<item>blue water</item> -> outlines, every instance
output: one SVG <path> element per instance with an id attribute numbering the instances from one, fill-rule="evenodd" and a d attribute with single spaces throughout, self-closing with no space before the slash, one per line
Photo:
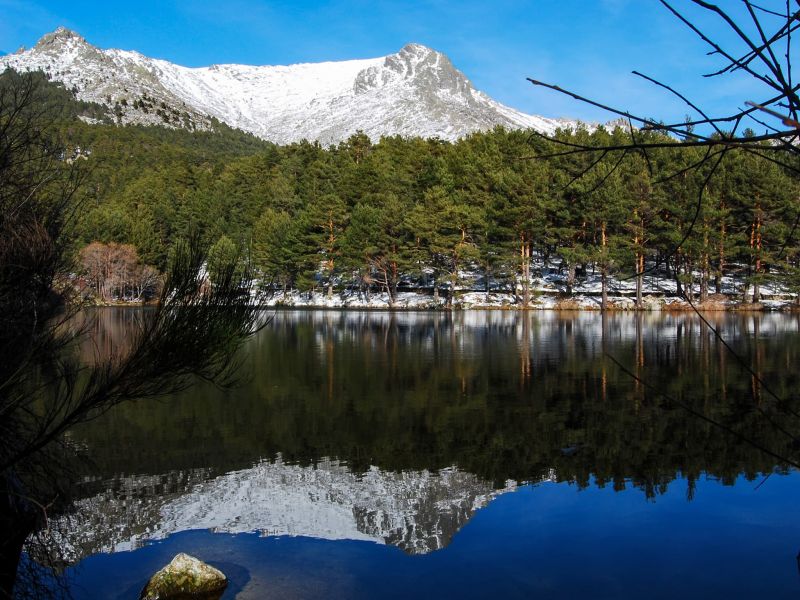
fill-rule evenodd
<path id="1" fill-rule="evenodd" d="M 800 475 L 773 475 L 765 481 L 739 478 L 734 487 L 709 479 L 698 480 L 692 501 L 687 500 L 687 480 L 676 478 L 662 495 L 648 501 L 639 489 L 616 490 L 592 484 L 584 490 L 565 483 L 544 483 L 501 495 L 480 510 L 458 532 L 447 547 L 422 556 L 410 556 L 395 547 L 357 541 L 328 541 L 302 537 L 261 537 L 255 534 L 217 534 L 207 531 L 185 531 L 131 552 L 93 555 L 68 572 L 76 599 L 136 599 L 147 578 L 179 552 L 187 552 L 221 569 L 231 580 L 225 598 L 599 598 L 797 598 L 800 594 L 797 554 L 800 549 L 800 517 L 796 504 L 800 494 Z"/>
<path id="2" fill-rule="evenodd" d="M 694 415 L 701 413 L 782 456 L 797 456 L 790 433 L 800 431 L 797 363 L 800 358 L 800 315 L 722 314 L 711 317 L 732 348 L 759 373 L 755 379 L 694 315 L 473 312 L 448 314 L 277 310 L 270 322 L 244 349 L 242 384 L 231 390 L 199 385 L 164 402 L 125 404 L 72 433 L 92 457 L 93 476 L 79 486 L 78 509 L 63 542 L 79 563 L 67 571 L 75 599 L 135 599 L 149 577 L 183 551 L 221 568 L 231 582 L 225 598 L 799 598 L 798 552 L 800 548 L 800 474 L 786 472 L 780 461 Z M 98 313 L 106 347 L 125 348 L 136 312 L 111 310 Z M 644 387 L 607 359 L 611 355 L 650 384 Z M 113 550 L 139 546 L 146 537 L 158 538 L 131 552 Z M 787 401 L 776 402 L 761 381 Z M 782 470 L 763 481 L 758 473 Z M 539 482 L 514 488 L 513 482 Z"/>

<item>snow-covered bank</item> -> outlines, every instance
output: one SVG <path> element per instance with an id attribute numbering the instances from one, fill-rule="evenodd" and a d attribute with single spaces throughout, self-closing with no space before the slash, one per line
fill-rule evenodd
<path id="1" fill-rule="evenodd" d="M 488 282 L 476 271 L 459 272 L 462 287 L 457 287 L 452 303 L 448 305 L 447 286 L 441 286 L 439 298 L 434 298 L 432 288 L 409 286 L 392 301 L 388 292 L 366 294 L 354 288 L 340 288 L 329 298 L 322 288 L 314 292 L 276 291 L 258 300 L 269 307 L 435 310 L 440 309 L 523 309 L 521 284 L 518 283 L 517 295 L 493 281 Z M 574 280 L 572 286 L 568 289 L 565 273 L 551 264 L 546 264 L 537 258 L 532 263 L 534 273 L 529 282 L 530 301 L 527 308 L 545 310 L 601 310 L 602 281 L 599 273 L 588 273 Z M 695 306 L 704 310 L 793 310 L 800 307 L 797 303 L 797 294 L 777 280 L 760 285 L 760 302 L 756 304 L 742 300 L 752 291 L 740 278 L 725 276 L 720 279 L 721 294 L 710 294 L 706 302 L 701 304 L 695 299 Z M 642 310 L 693 310 L 691 305 L 678 290 L 675 280 L 659 271 L 642 276 Z M 636 310 L 636 282 L 634 278 L 609 277 L 607 281 L 608 308 L 612 310 Z M 692 290 L 697 293 L 696 284 Z"/>
<path id="2" fill-rule="evenodd" d="M 435 299 L 432 295 L 420 292 L 402 292 L 393 303 L 388 293 L 374 293 L 367 295 L 348 290 L 329 297 L 324 293 L 289 291 L 268 296 L 260 302 L 266 307 L 350 309 L 439 310 L 451 308 L 456 310 L 481 309 L 520 310 L 525 308 L 520 298 L 505 292 L 473 292 L 457 293 L 449 307 L 446 296 Z M 797 308 L 796 299 L 788 295 L 772 296 L 756 304 L 743 302 L 738 298 L 727 295 L 713 295 L 704 303 L 695 303 L 696 307 L 703 310 L 792 310 Z M 599 295 L 584 293 L 567 297 L 559 294 L 537 292 L 532 295 L 528 308 L 532 310 L 600 310 L 602 301 Z M 689 302 L 677 296 L 648 294 L 643 297 L 641 309 L 653 311 L 664 310 L 676 311 L 693 310 Z M 635 297 L 608 294 L 608 310 L 636 310 Z"/>
<path id="3" fill-rule="evenodd" d="M 430 294 L 422 292 L 401 292 L 393 303 L 388 293 L 372 293 L 368 296 L 349 290 L 338 292 L 331 297 L 319 292 L 292 291 L 259 296 L 253 299 L 265 308 L 272 307 L 325 309 L 387 310 L 526 310 L 521 298 L 505 292 L 471 292 L 457 293 L 449 306 L 446 296 L 436 299 Z M 705 303 L 695 300 L 694 307 L 706 311 L 732 311 L 741 310 L 764 311 L 789 311 L 800 310 L 797 299 L 787 294 L 765 297 L 759 303 L 743 302 L 740 297 L 713 293 Z M 549 293 L 534 293 L 530 299 L 527 310 L 592 311 L 601 311 L 601 298 L 599 294 L 576 294 L 571 296 Z M 643 295 L 641 308 L 637 309 L 634 296 L 608 294 L 608 310 L 631 311 L 637 310 L 652 311 L 690 311 L 694 309 L 688 301 L 678 296 L 660 295 Z M 112 307 L 135 307 L 153 305 L 134 298 L 128 301 L 97 302 L 95 306 Z"/>

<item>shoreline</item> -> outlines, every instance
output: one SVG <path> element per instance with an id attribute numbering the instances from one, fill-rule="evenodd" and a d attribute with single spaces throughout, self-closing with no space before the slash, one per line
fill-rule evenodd
<path id="1" fill-rule="evenodd" d="M 422 311 L 455 312 L 474 310 L 517 311 L 602 312 L 599 298 L 592 295 L 578 295 L 568 298 L 545 295 L 534 296 L 528 306 L 513 301 L 513 296 L 509 294 L 495 294 L 487 301 L 485 292 L 460 294 L 449 307 L 445 299 L 434 300 L 431 296 L 409 292 L 400 294 L 395 302 L 390 302 L 387 294 L 373 294 L 369 300 L 354 294 L 348 295 L 336 294 L 331 298 L 319 293 L 294 293 L 274 296 L 258 306 L 263 309 L 389 311 Z M 794 298 L 765 299 L 757 303 L 736 300 L 726 295 L 714 295 L 703 303 L 695 302 L 693 307 L 687 300 L 674 296 L 643 296 L 641 307 L 636 305 L 634 299 L 626 296 L 609 296 L 605 312 L 691 312 L 695 310 L 705 312 L 800 312 L 800 306 Z M 154 302 L 130 301 L 97 302 L 94 307 L 153 307 Z"/>

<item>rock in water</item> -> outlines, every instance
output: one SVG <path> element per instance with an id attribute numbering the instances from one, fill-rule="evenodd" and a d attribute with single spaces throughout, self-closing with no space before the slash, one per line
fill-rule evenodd
<path id="1" fill-rule="evenodd" d="M 227 578 L 222 572 L 199 560 L 181 552 L 171 562 L 152 576 L 140 594 L 140 600 L 219 600 L 223 594 L 228 584 Z"/>

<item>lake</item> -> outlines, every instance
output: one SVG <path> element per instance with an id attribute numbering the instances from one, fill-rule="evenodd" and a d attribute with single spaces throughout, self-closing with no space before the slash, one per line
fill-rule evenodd
<path id="1" fill-rule="evenodd" d="M 66 523 L 63 544 L 74 566 L 67 570 L 76 598 L 135 598 L 149 576 L 179 552 L 187 552 L 224 570 L 231 582 L 225 598 L 654 597 L 797 597 L 800 592 L 798 566 L 800 477 L 761 447 L 778 456 L 796 455 L 800 408 L 800 318 L 796 315 L 748 313 L 706 315 L 732 349 L 726 349 L 694 314 L 621 314 L 487 311 L 433 312 L 278 311 L 241 352 L 240 385 L 228 390 L 204 384 L 164 401 L 125 404 L 71 433 L 71 440 L 93 460 L 81 485 L 77 513 Z M 140 309 L 99 309 L 92 333 L 100 352 L 123 351 Z"/>

